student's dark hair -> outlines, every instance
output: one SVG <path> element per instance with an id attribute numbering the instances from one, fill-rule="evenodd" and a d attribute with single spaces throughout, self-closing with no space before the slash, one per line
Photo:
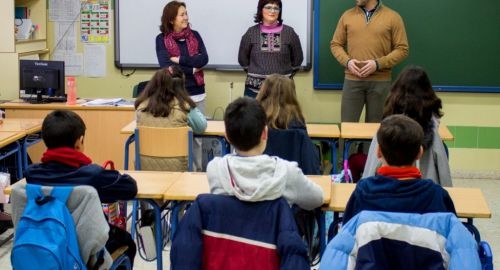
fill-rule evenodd
<path id="1" fill-rule="evenodd" d="M 80 137 L 85 135 L 86 125 L 79 115 L 72 111 L 66 110 L 55 110 L 48 114 L 45 118 L 42 125 L 42 138 L 47 148 L 52 149 L 62 147 L 67 147 L 74 148 L 77 141 Z"/>
<path id="2" fill-rule="evenodd" d="M 380 127 L 377 133 L 377 140 L 383 156 L 387 163 L 392 166 L 401 166 L 412 165 L 418 156 L 423 140 L 423 131 L 420 125 L 414 120 L 407 116 L 400 114 L 396 114 L 387 117 L 382 120 Z"/>
<path id="3" fill-rule="evenodd" d="M 228 105 L 224 115 L 224 119 L 226 135 L 233 146 L 237 149 L 243 151 L 247 151 L 257 146 L 260 142 L 261 135 L 266 125 L 266 115 L 260 104 L 254 99 L 246 97 L 240 97 Z"/>
<path id="4" fill-rule="evenodd" d="M 184 75 L 181 69 L 176 66 L 171 66 L 171 67 L 158 70 L 147 84 L 144 90 L 135 101 L 136 110 L 143 101 L 148 100 L 148 105 L 141 111 L 149 113 L 155 117 L 168 117 L 174 105 L 174 99 L 177 99 L 180 108 L 185 112 L 189 112 L 191 108 L 195 108 L 196 104 L 191 99 L 185 88 L 184 79 Z"/>
<path id="5" fill-rule="evenodd" d="M 261 104 L 265 111 L 267 116 L 267 123 L 270 128 L 277 129 L 288 129 L 288 125 L 293 122 L 300 124 L 305 125 L 304 117 L 297 99 L 294 81 L 286 76 L 279 74 L 272 74 L 266 78 L 262 85 L 256 98 L 257 101 Z"/>
<path id="6" fill-rule="evenodd" d="M 278 24 L 280 25 L 283 23 L 282 14 L 283 13 L 282 2 L 281 0 L 259 0 L 257 7 L 257 11 L 255 15 L 254 16 L 254 21 L 255 23 L 259 23 L 262 22 L 263 18 L 263 13 L 262 11 L 265 5 L 269 4 L 271 4 L 269 3 L 278 5 L 281 10 L 279 13 L 278 18 Z"/>
<path id="7" fill-rule="evenodd" d="M 176 1 L 172 1 L 168 3 L 164 7 L 161 19 L 160 31 L 164 34 L 168 34 L 174 31 L 172 22 L 176 19 L 178 12 L 179 9 L 182 5 L 185 9 L 187 5 L 183 2 Z"/>
<path id="8" fill-rule="evenodd" d="M 393 84 L 384 106 L 383 117 L 395 114 L 403 114 L 408 116 L 416 121 L 420 124 L 424 131 L 425 136 L 423 146 L 425 150 L 432 146 L 434 124 L 432 118 L 434 116 L 439 118 L 443 116 L 442 110 L 442 102 L 433 89 L 429 78 L 423 68 L 416 66 L 408 66 L 400 73 L 397 79 Z"/>

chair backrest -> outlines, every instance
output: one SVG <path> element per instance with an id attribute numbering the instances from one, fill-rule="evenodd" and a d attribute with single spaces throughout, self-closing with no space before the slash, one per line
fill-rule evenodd
<path id="1" fill-rule="evenodd" d="M 95 255 L 102 251 L 108 239 L 109 226 L 102 211 L 99 197 L 96 190 L 90 186 L 74 186 L 73 190 L 66 204 L 73 218 L 77 233 L 80 250 L 80 254 L 84 263 L 89 263 L 92 265 L 96 259 Z M 22 183 L 18 183 L 13 186 L 11 197 L 12 207 L 12 215 L 14 227 L 17 225 L 24 211 L 27 199 L 26 192 L 26 184 Z M 109 267 L 112 263 L 112 259 L 109 253 L 104 248 L 104 265 Z M 52 187 L 48 186 L 44 186 L 41 191 L 45 194 L 50 194 Z"/>
<path id="2" fill-rule="evenodd" d="M 188 126 L 182 127 L 166 128 L 142 126 L 138 126 L 135 131 L 136 161 L 136 169 L 141 170 L 140 161 L 140 157 L 141 155 L 153 157 L 163 157 L 167 158 L 178 157 L 188 157 L 188 170 L 191 171 L 192 165 L 192 153 L 193 135 L 191 130 Z"/>
<path id="3" fill-rule="evenodd" d="M 173 239 L 171 251 L 171 263 L 172 269 L 300 269 L 310 269 L 305 245 L 298 234 L 291 209 L 285 200 L 281 198 L 273 201 L 251 202 L 245 202 L 231 196 L 203 194 L 198 197 L 185 214 Z"/>
<path id="4" fill-rule="evenodd" d="M 369 211 L 362 211 L 343 226 L 342 230 L 328 245 L 323 255 L 320 265 L 320 269 L 367 269 L 367 266 L 371 269 L 481 269 L 481 264 L 479 259 L 477 242 L 453 213 L 439 213 L 417 214 Z"/>
<path id="5" fill-rule="evenodd" d="M 306 130 L 302 129 L 289 129 L 285 130 L 269 129 L 267 145 L 264 153 L 269 155 L 276 156 L 289 161 L 296 161 L 304 174 L 313 175 L 320 175 L 320 164 L 319 155 L 316 148 L 309 137 Z"/>
<path id="6" fill-rule="evenodd" d="M 145 88 L 145 87 L 149 81 L 142 81 L 135 85 L 134 84 L 132 96 L 133 98 L 137 98 L 142 92 Z"/>

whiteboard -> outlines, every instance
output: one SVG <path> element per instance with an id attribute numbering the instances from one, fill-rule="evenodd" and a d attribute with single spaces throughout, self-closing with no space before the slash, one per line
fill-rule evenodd
<path id="1" fill-rule="evenodd" d="M 249 27 L 256 23 L 253 22 L 258 0 L 185 0 L 192 29 L 199 32 L 208 50 L 209 62 L 206 68 L 226 70 L 237 70 L 242 69 L 238 63 L 238 51 L 241 37 Z M 122 68 L 159 68 L 155 47 L 155 38 L 160 32 L 159 27 L 164 6 L 170 0 L 115 0 L 115 66 Z M 300 39 L 304 56 L 304 60 L 301 66 L 304 70 L 309 70 L 311 66 L 312 14 L 312 0 L 283 0 L 283 23 L 294 28 Z"/>

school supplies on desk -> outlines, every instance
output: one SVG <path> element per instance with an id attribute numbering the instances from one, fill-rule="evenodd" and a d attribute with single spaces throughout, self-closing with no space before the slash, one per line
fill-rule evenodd
<path id="1" fill-rule="evenodd" d="M 82 106 L 121 106 L 130 107 L 134 105 L 133 101 L 129 101 L 122 98 L 114 98 L 110 99 L 95 99 L 82 104 Z"/>

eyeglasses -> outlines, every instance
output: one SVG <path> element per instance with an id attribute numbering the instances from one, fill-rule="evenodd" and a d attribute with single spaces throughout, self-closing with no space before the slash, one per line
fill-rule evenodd
<path id="1" fill-rule="evenodd" d="M 282 10 L 278 7 L 270 6 L 264 6 L 263 8 L 267 10 L 269 12 L 279 12 Z"/>

